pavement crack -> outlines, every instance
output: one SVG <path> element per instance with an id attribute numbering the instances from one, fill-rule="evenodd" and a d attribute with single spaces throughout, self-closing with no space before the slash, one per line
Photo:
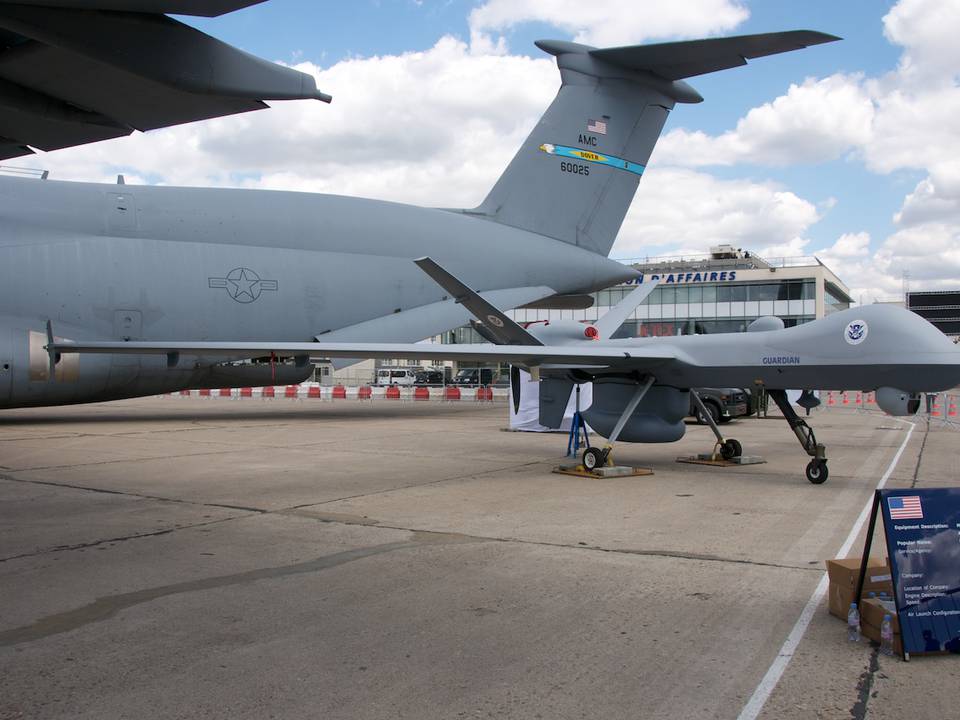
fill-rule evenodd
<path id="1" fill-rule="evenodd" d="M 417 541 L 399 541 L 341 552 L 294 564 L 259 569 L 183 582 L 98 598 L 85 606 L 41 618 L 31 624 L 0 632 L 0 648 L 35 641 L 55 635 L 72 631 L 87 625 L 109 619 L 125 609 L 165 597 L 247 584 L 259 581 L 281 578 L 300 574 L 313 573 L 365 558 L 416 546 Z"/>
<path id="2" fill-rule="evenodd" d="M 917 458 L 910 487 L 911 489 L 916 488 L 919 481 L 919 473 L 923 458 L 924 452 L 930 432 L 930 426 L 927 422 L 925 429 L 920 449 Z"/>
<path id="3" fill-rule="evenodd" d="M 115 544 L 132 540 L 166 535 L 181 530 L 186 530 L 226 522 L 252 516 L 244 515 L 224 518 L 203 522 L 177 526 L 156 531 L 139 533 L 87 542 L 68 545 L 62 545 L 22 554 L 0 558 L 0 563 L 59 552 L 85 549 L 106 544 Z"/>
<path id="4" fill-rule="evenodd" d="M 16 468 L 22 472 L 34 472 L 46 470 L 66 470 L 84 467 L 95 467 L 123 463 L 129 463 L 134 462 L 141 463 L 161 460 L 170 460 L 183 457 L 183 455 L 163 455 L 161 456 L 149 456 L 136 458 L 136 461 L 129 458 L 122 458 L 85 463 L 77 463 L 62 465 L 43 466 Z M 192 453 L 188 456 L 192 458 L 214 455 L 226 455 L 232 453 L 232 449 L 228 450 Z"/>
<path id="5" fill-rule="evenodd" d="M 539 465 L 551 460 L 548 458 L 480 471 L 474 471 L 458 475 L 450 476 L 426 482 L 416 483 L 388 488 L 371 492 L 345 496 L 322 501 L 302 504 L 285 508 L 283 512 L 303 509 L 304 508 L 335 503 L 348 500 L 367 498 L 420 487 L 424 487 L 497 473 Z"/>
<path id="6" fill-rule="evenodd" d="M 864 720 L 867 712 L 867 707 L 870 697 L 876 673 L 879 669 L 879 647 L 874 647 L 871 653 L 869 662 L 867 667 L 861 675 L 857 685 L 857 692 L 858 698 L 850 710 L 850 715 L 853 720 Z"/>
<path id="7" fill-rule="evenodd" d="M 714 562 L 793 570 L 801 570 L 819 574 L 823 571 L 818 567 L 783 564 L 720 556 L 663 549 L 648 549 L 610 548 L 593 545 L 586 545 L 500 536 L 489 536 L 410 527 L 401 525 L 393 525 L 368 517 L 337 513 L 328 513 L 304 511 L 300 506 L 277 511 L 273 514 L 278 514 L 309 518 L 324 523 L 367 526 L 385 530 L 403 531 L 424 536 L 434 535 L 448 537 L 456 537 L 475 542 L 490 542 L 509 543 L 595 552 L 687 560 L 701 562 Z"/>
<path id="8" fill-rule="evenodd" d="M 25 484 L 47 486 L 72 489 L 104 494 L 121 496 L 202 507 L 207 507 L 242 511 L 259 514 L 266 514 L 272 512 L 262 508 L 222 503 L 214 503 L 181 499 L 117 490 L 50 481 L 26 479 L 7 474 L 0 474 L 0 480 Z"/>

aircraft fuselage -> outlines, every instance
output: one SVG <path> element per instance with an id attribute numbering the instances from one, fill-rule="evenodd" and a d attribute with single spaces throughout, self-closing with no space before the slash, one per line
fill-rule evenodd
<path id="1" fill-rule="evenodd" d="M 468 316 L 409 260 L 425 255 L 440 258 L 476 289 L 512 306 L 553 294 L 597 289 L 631 276 L 633 271 L 604 257 L 549 238 L 461 213 L 357 198 L 285 192 L 91 184 L 0 178 L 0 407 L 84 402 L 156 393 L 226 381 L 208 374 L 223 357 L 168 367 L 164 358 L 110 356 L 81 358 L 73 365 L 60 367 L 52 383 L 42 369 L 47 319 L 59 336 L 80 339 L 310 340 L 318 335 L 359 328 L 351 337 L 415 341 L 462 323 Z"/>

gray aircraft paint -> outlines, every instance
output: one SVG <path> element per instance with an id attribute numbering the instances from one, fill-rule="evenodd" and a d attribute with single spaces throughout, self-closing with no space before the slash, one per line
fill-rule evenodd
<path id="1" fill-rule="evenodd" d="M 259 344 L 245 347 L 234 343 L 83 343 L 74 348 L 64 345 L 58 349 L 88 353 L 164 353 L 168 352 L 260 355 L 273 351 L 291 354 L 308 353 L 315 357 L 417 357 L 469 361 L 509 362 L 548 371 L 583 370 L 592 375 L 625 378 L 653 375 L 659 384 L 684 389 L 713 385 L 723 387 L 750 387 L 758 380 L 771 389 L 803 388 L 872 390 L 886 385 L 912 391 L 940 391 L 960 385 L 960 349 L 925 319 L 900 307 L 869 305 L 835 313 L 825 318 L 790 328 L 760 332 L 654 338 L 633 338 L 603 341 L 571 340 L 584 337 L 581 322 L 551 323 L 567 330 L 571 342 L 529 346 L 505 345 L 422 345 L 371 343 Z M 869 329 L 866 339 L 853 345 L 844 337 L 849 324 L 862 319 Z"/>
<path id="2" fill-rule="evenodd" d="M 387 340 L 410 343 L 464 323 L 470 315 L 409 260 L 429 255 L 494 304 L 507 309 L 558 294 L 586 293 L 633 277 L 636 271 L 605 258 L 637 186 L 636 168 L 645 164 L 672 101 L 696 101 L 700 97 L 680 79 L 664 80 L 655 73 L 675 74 L 678 61 L 690 65 L 679 76 L 741 65 L 745 59 L 836 39 L 819 33 L 795 32 L 650 46 L 647 53 L 620 47 L 621 56 L 599 59 L 593 49 L 571 43 L 545 42 L 540 46 L 558 56 L 563 82 L 559 96 L 480 208 L 473 211 L 448 211 L 344 197 L 285 192 L 124 186 L 0 178 L 0 309 L 0 355 L 11 358 L 0 379 L 0 407 L 106 400 L 209 385 L 229 377 L 236 384 L 252 385 L 306 377 L 306 343 L 317 336 L 325 342 Z M 128 351 L 139 341 L 199 342 L 213 350 L 172 354 L 63 355 L 51 380 L 44 340 L 48 320 L 59 336 L 81 343 L 120 339 Z M 563 171 L 564 160 L 539 147 L 546 143 L 573 144 L 590 126 L 610 140 L 609 146 L 581 142 L 591 174 Z M 280 369 L 217 367 L 218 363 L 253 356 L 246 349 L 265 346 L 264 356 L 284 343 L 297 345 L 297 365 Z M 239 348 L 234 352 L 218 352 L 224 344 Z"/>

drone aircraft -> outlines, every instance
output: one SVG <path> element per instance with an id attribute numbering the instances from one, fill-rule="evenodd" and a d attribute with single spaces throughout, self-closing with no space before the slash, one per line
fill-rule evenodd
<path id="1" fill-rule="evenodd" d="M 417 269 L 411 259 L 432 256 L 497 307 L 584 308 L 593 302 L 586 293 L 635 277 L 637 272 L 607 257 L 671 108 L 703 99 L 683 78 L 747 64 L 747 60 L 838 39 L 809 30 L 758 35 L 603 49 L 562 41 L 539 41 L 537 46 L 556 57 L 562 81 L 558 94 L 483 202 L 472 210 L 433 209 L 349 197 L 289 192 L 97 184 L 0 177 L 0 408 L 103 401 L 188 389 L 301 382 L 313 372 L 308 360 L 316 342 L 414 342 L 466 323 L 470 313 Z M 253 4 L 256 0 L 0 0 L 0 159 L 80 144 L 193 120 L 264 108 L 264 99 L 329 99 L 307 75 L 250 56 L 163 14 L 220 14 Z M 47 354 L 67 342 L 114 341 L 129 349 L 139 342 L 195 342 L 195 352 L 79 354 Z M 204 351 L 204 343 L 227 343 L 238 349 L 228 357 Z M 296 353 L 271 353 L 290 341 L 298 344 Z"/>
<path id="2" fill-rule="evenodd" d="M 475 328 L 493 344 L 415 344 L 318 342 L 285 344 L 259 343 L 54 342 L 50 330 L 49 361 L 53 366 L 56 354 L 88 353 L 163 354 L 173 362 L 182 355 L 221 355 L 306 354 L 316 357 L 410 357 L 511 363 L 515 403 L 519 397 L 519 368 L 527 368 L 540 384 L 540 424 L 559 428 L 574 384 L 593 382 L 593 404 L 582 414 L 589 425 L 612 443 L 619 439 L 644 443 L 677 441 L 684 435 L 693 388 L 709 386 L 763 387 L 773 398 L 811 460 L 806 467 L 807 479 L 819 485 L 828 477 L 825 448 L 787 400 L 787 388 L 876 391 L 877 405 L 891 415 L 912 415 L 920 408 L 920 391 L 941 391 L 960 384 L 960 349 L 927 320 L 903 308 L 878 304 L 846 310 L 788 329 L 779 318 L 768 316 L 754 321 L 746 333 L 609 339 L 657 283 L 642 284 L 592 325 L 569 319 L 524 328 L 430 258 L 419 258 L 415 263 L 458 303 L 475 315 Z M 586 448 L 582 460 L 588 470 L 607 463 L 611 446 Z M 727 458 L 741 455 L 740 442 L 722 439 L 721 453 Z M 798 402 L 809 407 L 819 402 L 806 389 Z"/>

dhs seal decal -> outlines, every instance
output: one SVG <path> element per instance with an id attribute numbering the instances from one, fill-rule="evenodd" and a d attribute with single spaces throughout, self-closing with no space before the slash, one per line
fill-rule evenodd
<path id="1" fill-rule="evenodd" d="M 864 341 L 868 334 L 868 326 L 866 322 L 858 319 L 847 324 L 844 333 L 844 338 L 847 343 L 851 345 L 858 345 Z"/>

